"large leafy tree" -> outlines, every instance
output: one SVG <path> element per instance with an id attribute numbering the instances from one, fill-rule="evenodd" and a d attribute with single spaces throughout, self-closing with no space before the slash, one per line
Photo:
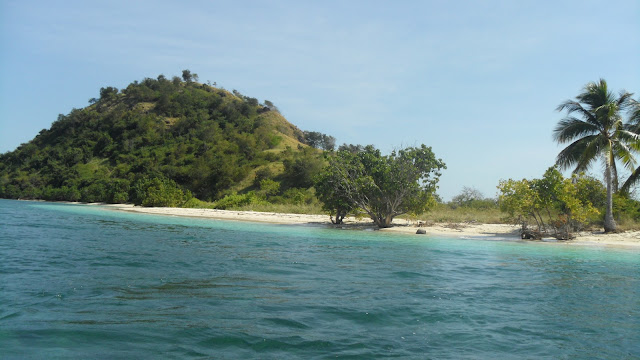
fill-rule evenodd
<path id="1" fill-rule="evenodd" d="M 617 96 L 610 91 L 605 80 L 601 79 L 597 82 L 591 82 L 587 84 L 574 100 L 567 100 L 558 106 L 557 111 L 567 111 L 567 116 L 559 121 L 553 135 L 555 141 L 561 144 L 570 143 L 557 156 L 556 164 L 562 168 L 574 168 L 573 173 L 585 172 L 596 160 L 602 160 L 605 169 L 604 174 L 607 190 L 607 202 L 604 221 L 605 232 L 611 232 L 616 230 L 617 226 L 613 216 L 613 194 L 618 188 L 616 160 L 620 161 L 626 168 L 632 170 L 636 163 L 633 154 L 633 148 L 638 141 L 638 135 L 624 124 L 621 114 L 630 104 L 632 94 L 622 90 Z"/>
<path id="2" fill-rule="evenodd" d="M 326 207 L 334 208 L 337 219 L 343 217 L 346 211 L 356 208 L 362 209 L 381 228 L 390 227 L 394 217 L 407 213 L 423 213 L 434 201 L 433 195 L 437 187 L 441 169 L 446 168 L 442 160 L 436 158 L 430 147 L 421 144 L 421 147 L 412 147 L 396 151 L 386 156 L 372 146 L 368 146 L 359 152 L 340 151 L 329 157 L 328 164 L 318 177 L 316 188 L 319 199 L 324 202 Z"/>

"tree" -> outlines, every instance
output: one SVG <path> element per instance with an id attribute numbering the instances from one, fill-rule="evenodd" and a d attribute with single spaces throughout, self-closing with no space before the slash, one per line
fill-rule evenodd
<path id="1" fill-rule="evenodd" d="M 327 166 L 322 173 L 317 176 L 315 187 L 317 196 L 322 202 L 322 208 L 330 214 L 330 219 L 333 224 L 342 224 L 345 217 L 350 213 L 354 211 L 357 207 L 354 202 L 345 195 L 340 185 L 341 177 L 337 167 Z"/>
<path id="2" fill-rule="evenodd" d="M 389 156 L 383 156 L 380 151 L 372 146 L 367 146 L 360 152 L 355 154 L 348 151 L 340 151 L 334 155 L 328 156 L 328 164 L 316 179 L 317 196 L 325 205 L 336 206 L 336 215 L 342 215 L 346 209 L 358 208 L 366 212 L 376 225 L 382 228 L 390 227 L 393 220 L 396 216 L 407 213 L 419 214 L 428 209 L 434 202 L 434 194 L 441 170 L 447 167 L 441 160 L 436 158 L 430 147 L 421 144 L 421 147 L 412 147 L 392 152 Z"/>
<path id="3" fill-rule="evenodd" d="M 347 151 L 352 153 L 356 153 L 360 152 L 364 150 L 364 146 L 363 146 L 359 144 L 356 145 L 352 144 L 346 144 L 346 143 L 339 146 L 338 151 Z"/>
<path id="4" fill-rule="evenodd" d="M 198 75 L 194 73 L 191 73 L 191 71 L 187 69 L 186 69 L 182 71 L 182 78 L 185 82 L 190 83 L 198 80 Z"/>
<path id="5" fill-rule="evenodd" d="M 265 100 L 264 103 L 267 108 L 271 111 L 274 111 L 279 113 L 279 109 L 270 101 L 269 100 Z"/>
<path id="6" fill-rule="evenodd" d="M 510 179 L 500 181 L 498 187 L 500 191 L 499 199 L 499 203 L 501 211 L 508 213 L 512 221 L 522 224 L 522 233 L 526 230 L 528 221 L 532 218 L 536 222 L 539 234 L 542 228 L 538 206 L 536 203 L 536 195 L 530 184 L 529 180 L 525 179 L 518 181 Z"/>
<path id="7" fill-rule="evenodd" d="M 322 149 L 326 151 L 333 151 L 335 148 L 335 137 L 331 136 L 318 132 L 312 131 L 304 131 L 305 143 L 310 146 L 316 148 Z"/>
<path id="8" fill-rule="evenodd" d="M 305 143 L 308 145 L 315 148 L 320 148 L 322 143 L 323 135 L 322 133 L 313 131 L 303 131 Z"/>
<path id="9" fill-rule="evenodd" d="M 483 194 L 477 189 L 472 187 L 468 187 L 464 186 L 459 194 L 452 198 L 451 202 L 455 207 L 459 207 L 468 206 L 474 201 L 479 200 L 483 200 L 484 198 Z"/>
<path id="10" fill-rule="evenodd" d="M 286 159 L 283 161 L 284 169 L 283 177 L 287 186 L 289 187 L 308 188 L 314 185 L 314 176 L 320 172 L 324 165 L 322 157 L 311 149 L 307 148 L 307 150 L 298 154 L 295 159 Z"/>
<path id="11" fill-rule="evenodd" d="M 335 148 L 335 139 L 333 136 L 323 135 L 322 144 L 321 146 L 323 150 L 328 151 L 333 151 Z"/>
<path id="12" fill-rule="evenodd" d="M 106 101 L 113 100 L 116 96 L 117 95 L 119 90 L 117 88 L 113 87 L 102 87 L 100 90 L 100 99 L 98 100 Z"/>
<path id="13" fill-rule="evenodd" d="M 621 114 L 629 105 L 632 94 L 622 91 L 617 97 L 609 91 L 605 79 L 600 79 L 597 83 L 593 82 L 587 84 L 581 93 L 576 97 L 576 101 L 568 100 L 558 106 L 557 111 L 567 111 L 567 117 L 561 119 L 554 130 L 553 136 L 555 141 L 561 144 L 571 143 L 557 155 L 556 165 L 564 169 L 575 166 L 573 173 L 586 171 L 594 161 L 601 159 L 605 166 L 604 176 L 607 189 L 607 203 L 604 221 L 605 232 L 612 232 L 616 230 L 617 226 L 613 216 L 613 193 L 617 191 L 618 184 L 617 177 L 616 160 L 620 160 L 627 169 L 632 170 L 636 162 L 631 151 L 640 137 L 623 124 Z"/>

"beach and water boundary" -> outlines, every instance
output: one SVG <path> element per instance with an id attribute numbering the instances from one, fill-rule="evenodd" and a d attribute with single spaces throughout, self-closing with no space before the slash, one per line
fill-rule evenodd
<path id="1" fill-rule="evenodd" d="M 415 236 L 432 236 L 477 239 L 519 241 L 519 226 L 506 224 L 465 223 L 459 224 L 436 223 L 421 226 L 415 221 L 403 219 L 394 219 L 394 227 L 379 230 L 367 217 L 359 219 L 352 217 L 346 218 L 343 225 L 332 225 L 328 215 L 297 214 L 209 209 L 193 208 L 154 207 L 143 207 L 126 204 L 91 204 L 105 207 L 113 210 L 147 214 L 239 221 L 278 224 L 328 226 L 368 230 L 373 230 L 403 234 L 416 234 L 417 229 L 424 229 L 427 234 Z M 553 245 L 568 246 L 591 246 L 625 248 L 640 250 L 640 231 L 630 231 L 612 234 L 605 234 L 601 231 L 579 232 L 574 240 L 562 241 L 547 238 L 537 242 Z"/>

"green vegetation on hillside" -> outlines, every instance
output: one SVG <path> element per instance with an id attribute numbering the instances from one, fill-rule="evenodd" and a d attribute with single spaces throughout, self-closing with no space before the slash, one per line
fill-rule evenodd
<path id="1" fill-rule="evenodd" d="M 323 164 L 322 152 L 304 144 L 304 133 L 284 119 L 271 102 L 260 103 L 257 99 L 196 82 L 198 76 L 185 69 L 181 78 L 166 79 L 162 74 L 156 79 L 147 78 L 140 82 L 135 82 L 120 90 L 113 87 L 101 88 L 99 98 L 91 99 L 89 107 L 72 110 L 68 115 L 60 115 L 50 128 L 42 130 L 33 140 L 20 146 L 14 151 L 0 155 L 0 197 L 11 198 L 120 203 L 129 202 L 146 206 L 183 206 L 193 198 L 206 201 L 219 201 L 227 196 L 226 206 L 237 205 L 233 199 L 245 197 L 237 203 L 268 200 L 272 202 L 314 202 L 311 177 Z"/>

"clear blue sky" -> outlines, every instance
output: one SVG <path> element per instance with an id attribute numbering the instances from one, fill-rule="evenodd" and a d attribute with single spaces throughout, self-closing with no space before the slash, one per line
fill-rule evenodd
<path id="1" fill-rule="evenodd" d="M 448 165 L 441 179 L 439 193 L 448 200 L 466 186 L 476 187 L 487 196 L 494 196 L 499 179 L 539 177 L 552 164 L 560 148 L 551 139 L 552 128 L 563 115 L 554 110 L 559 103 L 576 95 L 587 82 L 605 78 L 612 89 L 640 93 L 640 4 L 637 0 L 581 1 L 284 1 L 62 1 L 0 0 L 0 152 L 10 151 L 33 138 L 42 128 L 48 128 L 58 115 L 83 107 L 105 86 L 125 87 L 130 82 L 148 77 L 181 75 L 181 69 L 189 69 L 203 80 L 276 104 L 287 119 L 302 129 L 327 133 L 336 137 L 338 143 L 374 144 L 386 152 L 396 147 L 428 144 Z"/>

